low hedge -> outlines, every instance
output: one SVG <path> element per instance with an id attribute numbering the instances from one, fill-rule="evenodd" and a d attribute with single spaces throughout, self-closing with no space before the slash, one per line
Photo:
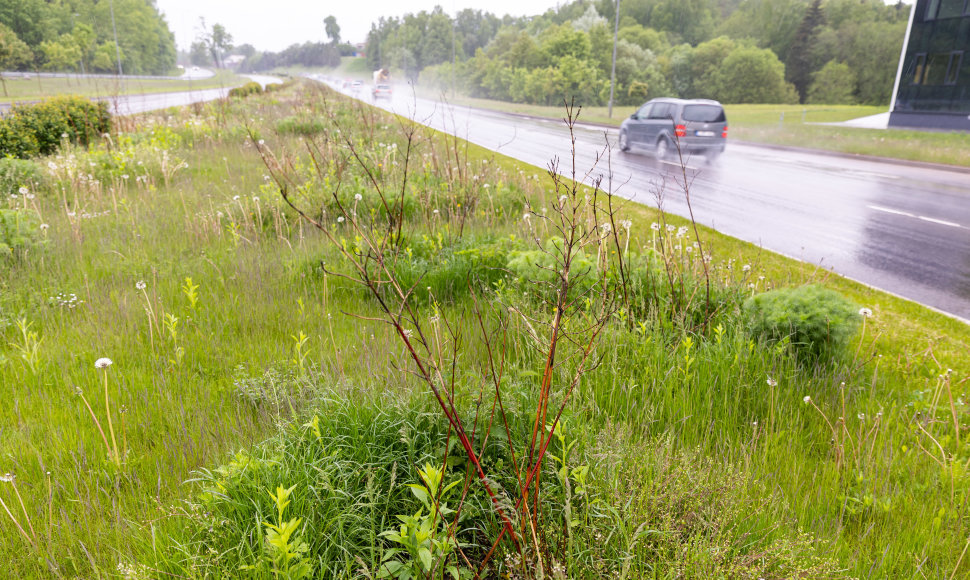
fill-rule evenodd
<path id="1" fill-rule="evenodd" d="M 23 159 L 55 153 L 63 140 L 78 144 L 85 145 L 111 129 L 111 119 L 107 103 L 94 101 L 81 97 L 64 95 L 53 97 L 36 104 L 15 105 L 8 116 L 0 120 L 0 157 L 13 157 Z"/>
<path id="2" fill-rule="evenodd" d="M 238 87 L 233 88 L 228 93 L 230 97 L 240 98 L 255 94 L 260 94 L 264 91 L 262 85 L 254 81 L 250 81 Z"/>

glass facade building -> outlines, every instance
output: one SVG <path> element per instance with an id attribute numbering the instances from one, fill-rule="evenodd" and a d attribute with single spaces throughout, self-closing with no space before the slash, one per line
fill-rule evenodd
<path id="1" fill-rule="evenodd" d="M 955 130 L 970 130 L 970 0 L 917 0 L 911 14 L 911 20 L 901 59 L 889 124 L 893 127 L 918 127 Z"/>

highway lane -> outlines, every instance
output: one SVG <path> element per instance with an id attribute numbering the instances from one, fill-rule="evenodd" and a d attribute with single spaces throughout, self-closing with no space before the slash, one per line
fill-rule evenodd
<path id="1" fill-rule="evenodd" d="M 691 203 L 697 220 L 719 231 L 924 304 L 963 319 L 970 320 L 970 173 L 957 170 L 891 163 L 806 151 L 787 151 L 730 142 L 727 152 L 712 166 L 701 157 L 686 160 Z M 379 106 L 501 153 L 544 168 L 554 158 L 560 159 L 563 174 L 570 156 L 568 134 L 563 122 L 527 118 L 416 99 L 399 85 L 393 100 L 379 102 Z M 645 154 L 622 154 L 615 150 L 616 131 L 582 125 L 576 128 L 578 169 L 586 171 L 609 142 L 612 147 L 612 173 L 617 195 L 656 207 L 660 190 L 665 210 L 687 216 L 683 174 L 678 164 L 658 162 Z M 611 170 L 602 163 L 594 173 L 606 176 Z"/>

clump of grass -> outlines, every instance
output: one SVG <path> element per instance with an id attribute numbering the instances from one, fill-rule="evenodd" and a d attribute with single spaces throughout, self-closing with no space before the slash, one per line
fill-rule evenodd
<path id="1" fill-rule="evenodd" d="M 288 513 L 300 520 L 294 532 L 306 545 L 299 558 L 313 565 L 315 577 L 342 578 L 356 577 L 362 567 L 375 577 L 393 544 L 383 532 L 402 523 L 398 517 L 416 513 L 422 504 L 409 485 L 417 485 L 419 468 L 426 463 L 439 464 L 447 454 L 447 424 L 415 403 L 391 398 L 351 398 L 331 393 L 304 422 L 285 425 L 275 437 L 250 450 L 237 452 L 228 462 L 211 471 L 203 470 L 192 481 L 200 489 L 181 518 L 182 529 L 170 540 L 168 552 L 152 552 L 148 545 L 145 565 L 165 573 L 231 578 L 240 567 L 259 565 L 264 549 L 264 523 L 279 524 L 272 518 L 277 509 L 268 492 L 283 486 L 290 489 Z M 467 486 L 458 501 L 464 514 L 459 537 L 470 543 L 482 537 L 482 529 L 493 527 L 486 497 L 479 486 L 469 491 Z"/>
<path id="2" fill-rule="evenodd" d="M 587 574 L 617 578 L 673 577 L 696 578 L 841 578 L 840 565 L 824 553 L 816 539 L 789 524 L 777 520 L 775 514 L 785 508 L 781 499 L 738 467 L 707 456 L 698 450 L 678 447 L 669 437 L 645 440 L 632 428 L 620 426 L 605 429 L 597 435 L 590 453 L 597 460 L 590 470 L 590 487 L 598 500 L 589 510 L 588 525 L 577 528 L 578 544 L 587 547 L 576 555 Z"/>

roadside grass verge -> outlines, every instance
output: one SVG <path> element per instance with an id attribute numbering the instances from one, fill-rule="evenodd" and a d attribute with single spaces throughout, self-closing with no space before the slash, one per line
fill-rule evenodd
<path id="1" fill-rule="evenodd" d="M 340 180 L 343 207 L 377 220 L 383 211 L 369 177 L 351 163 L 316 174 L 301 136 L 311 135 L 323 151 L 342 149 L 329 110 L 375 171 L 377 183 L 398 192 L 405 163 L 400 120 L 309 85 L 276 93 L 146 116 L 128 136 L 38 162 L 45 179 L 24 184 L 36 198 L 6 198 L 4 209 L 36 217 L 0 276 L 0 381 L 11 404 L 0 407 L 0 471 L 17 475 L 0 492 L 22 530 L 0 511 L 0 556 L 12 576 L 238 576 L 269 577 L 280 553 L 267 546 L 268 525 L 298 517 L 290 548 L 317 573 L 349 577 L 392 560 L 412 566 L 385 533 L 423 506 L 411 487 L 426 462 L 450 465 L 447 480 L 464 479 L 465 467 L 442 458 L 454 443 L 426 391 L 407 373 L 408 356 L 390 327 L 366 319 L 377 314 L 375 300 L 338 276 L 348 267 L 338 251 L 282 203 L 257 150 L 264 146 L 302 178 L 297 194 L 348 248 L 360 242 L 326 196 Z M 617 216 L 632 222 L 614 247 L 641 270 L 634 298 L 606 327 L 596 351 L 598 366 L 584 376 L 546 465 L 544 544 L 568 577 L 958 577 L 965 572 L 968 437 L 963 425 L 970 364 L 970 329 L 951 318 L 700 227 L 697 241 L 683 219 L 624 201 Z M 532 336 L 546 330 L 512 311 L 547 314 L 532 281 L 543 275 L 534 258 L 517 259 L 554 234 L 539 217 L 554 204 L 542 171 L 429 131 L 420 134 L 404 196 L 408 233 L 396 271 L 417 281 L 416 302 L 445 354 L 458 342 L 434 324 L 452 320 L 463 338 L 462 358 L 453 375 L 460 407 L 487 433 L 474 402 L 488 371 L 487 346 L 475 337 L 473 291 L 494 306 L 489 335 L 507 333 L 508 414 L 519 418 L 535 398 L 542 359 Z M 741 306 L 754 293 L 820 282 L 873 311 L 847 349 L 830 359 L 806 362 L 789 343 L 769 343 L 749 335 Z M 480 556 L 499 526 L 480 489 L 470 483 L 460 535 L 470 560 Z M 703 311 L 704 252 L 720 306 L 706 325 L 687 315 Z M 501 481 L 515 479 L 509 458 L 488 456 L 488 469 Z M 506 547 L 491 571 L 498 575 L 525 565 Z M 284 513 L 271 497 L 295 485 Z M 110 415 L 122 460 L 111 460 Z M 505 435 L 522 448 L 530 425 Z M 101 356 L 114 360 L 106 370 L 93 368 Z"/>
<path id="2" fill-rule="evenodd" d="M 725 105 L 729 123 L 729 139 L 757 144 L 767 144 L 942 164 L 970 167 L 970 135 L 964 132 L 945 132 L 898 129 L 886 130 L 837 127 L 813 124 L 840 122 L 886 112 L 886 107 L 837 105 Z M 562 116 L 562 108 L 503 102 L 484 99 L 448 95 L 446 99 L 453 104 L 559 120 Z M 612 119 L 608 115 L 608 107 L 583 107 L 580 121 L 618 127 L 622 121 L 636 111 L 636 107 L 614 107 Z M 433 99 L 441 98 L 441 93 L 421 92 L 422 96 Z"/>
<path id="3" fill-rule="evenodd" d="M 14 77 L 5 79 L 9 96 L 0 95 L 0 103 L 9 103 L 41 100 L 46 97 L 61 94 L 108 98 L 119 95 L 182 92 L 215 88 L 233 87 L 243 84 L 247 79 L 225 70 L 218 70 L 214 76 L 208 78 L 195 80 L 185 80 L 174 78 L 170 80 L 156 79 L 127 79 L 59 77 L 53 78 L 34 75 L 29 79 Z"/>

